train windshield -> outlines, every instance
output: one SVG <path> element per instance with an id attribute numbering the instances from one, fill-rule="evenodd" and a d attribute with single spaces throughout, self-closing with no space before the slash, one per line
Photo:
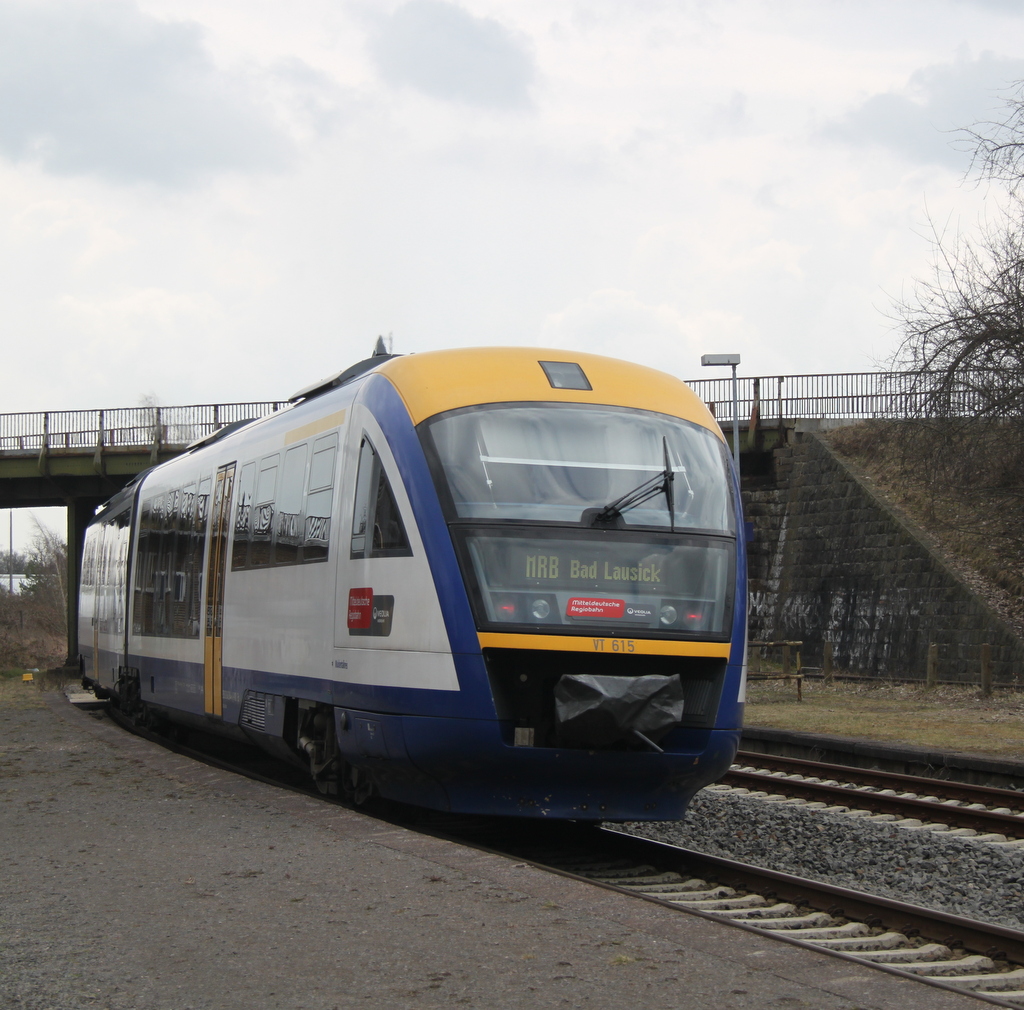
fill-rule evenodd
<path id="1" fill-rule="evenodd" d="M 721 440 L 696 424 L 654 412 L 559 404 L 519 404 L 475 408 L 442 416 L 430 423 L 428 429 L 443 472 L 457 518 L 467 520 L 519 520 L 528 522 L 589 523 L 583 513 L 611 505 L 647 483 L 659 489 L 644 500 L 621 511 L 623 526 L 735 533 L 735 522 L 727 474 L 727 457 Z M 659 476 L 673 474 L 666 494 Z"/>

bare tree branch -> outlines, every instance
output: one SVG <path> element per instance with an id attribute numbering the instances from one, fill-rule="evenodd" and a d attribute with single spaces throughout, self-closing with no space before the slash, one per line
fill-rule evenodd
<path id="1" fill-rule="evenodd" d="M 1004 114 L 1000 117 L 982 122 L 964 131 L 966 143 L 973 149 L 970 173 L 976 173 L 980 178 L 1001 183 L 1012 193 L 1016 193 L 1024 179 L 1024 82 L 1015 82 L 1004 100 L 1005 106 Z"/>

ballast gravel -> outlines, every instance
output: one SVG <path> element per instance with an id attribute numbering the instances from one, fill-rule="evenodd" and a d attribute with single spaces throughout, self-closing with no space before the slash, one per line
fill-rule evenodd
<path id="1" fill-rule="evenodd" d="M 1019 929 L 1024 928 L 1024 848 L 997 845 L 943 832 L 900 827 L 889 821 L 876 820 L 857 812 L 852 815 L 713 787 L 696 795 L 683 822 L 637 822 L 624 826 L 629 832 L 713 855 L 738 860 L 951 913 Z"/>

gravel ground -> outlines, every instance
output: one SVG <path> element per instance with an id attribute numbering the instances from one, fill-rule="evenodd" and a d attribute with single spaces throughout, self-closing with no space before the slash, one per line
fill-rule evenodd
<path id="1" fill-rule="evenodd" d="M 901 828 L 888 822 L 815 809 L 712 788 L 696 795 L 684 822 L 633 823 L 627 827 L 631 832 L 713 855 L 727 857 L 972 918 L 1024 930 L 1024 850 L 976 841 L 942 832 Z"/>

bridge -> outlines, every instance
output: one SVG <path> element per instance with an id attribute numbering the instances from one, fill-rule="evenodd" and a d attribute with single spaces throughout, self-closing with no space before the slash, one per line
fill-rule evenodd
<path id="1" fill-rule="evenodd" d="M 85 530 L 96 509 L 145 469 L 178 455 L 192 443 L 234 422 L 260 417 L 287 406 L 286 401 L 170 407 L 146 407 L 0 414 L 0 508 L 63 506 L 67 508 L 67 587 L 77 587 Z M 67 592 L 68 664 L 77 656 L 77 593 Z"/>
<path id="2" fill-rule="evenodd" d="M 67 507 L 68 586 L 77 586 L 84 531 L 96 508 L 147 468 L 178 455 L 191 444 L 231 423 L 265 416 L 289 405 L 286 400 L 257 402 L 182 406 L 124 408 L 0 414 L 0 508 L 63 506 Z M 925 373 L 866 372 L 856 373 L 739 377 L 737 410 L 741 456 L 768 451 L 785 441 L 787 428 L 800 419 L 840 423 L 858 419 L 909 416 L 924 406 L 931 385 Z M 708 404 L 729 440 L 733 431 L 733 394 L 731 377 L 691 379 L 688 384 Z M 77 655 L 77 594 L 68 592 L 69 660 Z"/>

